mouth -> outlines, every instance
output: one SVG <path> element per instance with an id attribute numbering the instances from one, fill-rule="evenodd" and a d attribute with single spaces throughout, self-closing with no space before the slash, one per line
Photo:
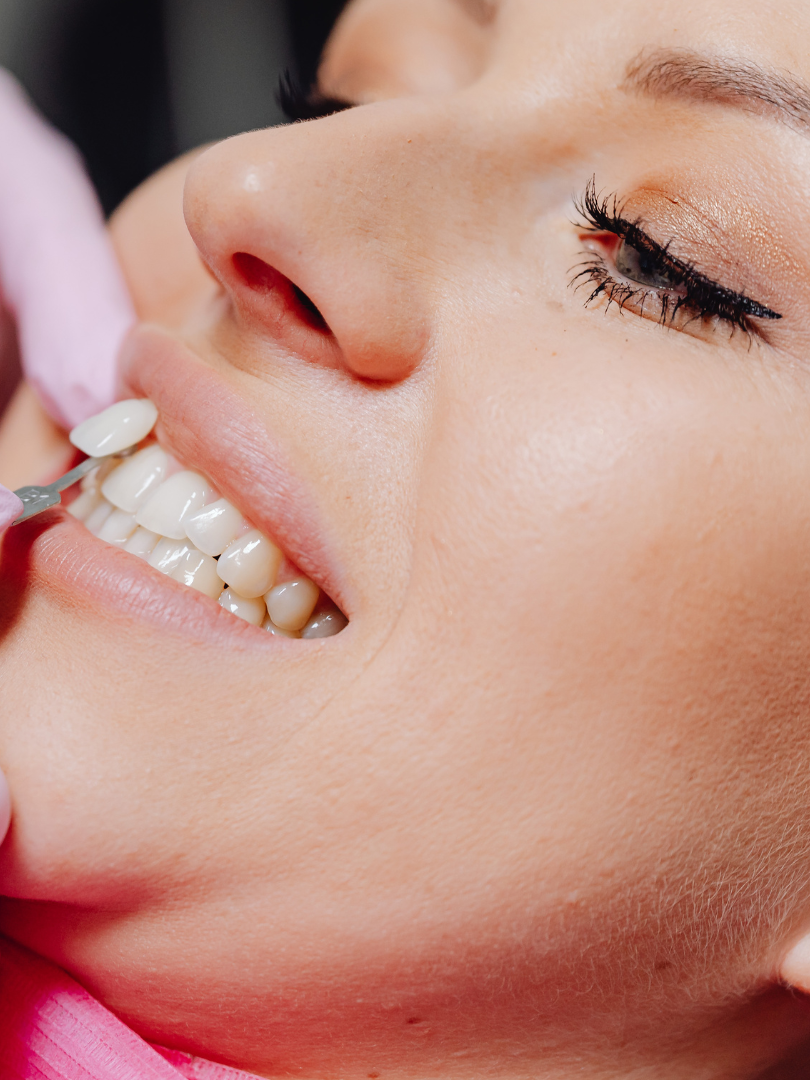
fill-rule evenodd
<path id="1" fill-rule="evenodd" d="M 234 617 L 276 636 L 308 640 L 334 636 L 344 629 L 349 621 L 326 590 L 303 571 L 276 535 L 266 527 L 266 507 L 260 507 L 252 514 L 248 499 L 226 498 L 209 473 L 187 459 L 182 462 L 155 437 L 149 424 L 146 432 L 135 431 L 139 441 L 122 456 L 111 457 L 82 480 L 66 510 L 95 538 L 150 566 L 154 573 L 207 597 Z M 94 456 L 104 452 L 103 446 L 123 446 L 127 441 L 128 409 L 120 403 L 75 429 L 70 438 L 81 450 Z M 131 413 L 156 415 L 160 411 L 145 400 L 133 401 Z M 166 425 L 158 423 L 158 432 L 165 435 Z"/>

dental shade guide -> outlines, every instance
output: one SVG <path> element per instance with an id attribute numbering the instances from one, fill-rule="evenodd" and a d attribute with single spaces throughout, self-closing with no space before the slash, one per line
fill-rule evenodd
<path id="1" fill-rule="evenodd" d="M 100 457 L 89 457 L 84 461 L 49 485 L 34 485 L 22 487 L 14 492 L 22 502 L 24 509 L 22 514 L 12 522 L 12 526 L 19 524 L 61 503 L 61 493 L 73 485 L 98 466 L 111 458 L 126 456 L 127 451 Z"/>

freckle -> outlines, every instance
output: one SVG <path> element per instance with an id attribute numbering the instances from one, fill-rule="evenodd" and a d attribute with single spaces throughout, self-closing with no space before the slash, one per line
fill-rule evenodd
<path id="1" fill-rule="evenodd" d="M 407 1020 L 407 1024 L 411 1025 L 414 1024 L 419 1024 L 423 1022 L 420 1018 L 412 1017 Z"/>
<path id="2" fill-rule="evenodd" d="M 377 1078 L 381 1075 L 377 1072 L 372 1072 L 368 1074 L 367 1074 L 370 1079 L 371 1080 L 377 1080 Z"/>

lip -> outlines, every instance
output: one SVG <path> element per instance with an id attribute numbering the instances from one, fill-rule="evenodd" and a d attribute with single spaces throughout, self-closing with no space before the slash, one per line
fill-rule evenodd
<path id="1" fill-rule="evenodd" d="M 232 391 L 224 378 L 198 358 L 186 345 L 156 327 L 142 326 L 131 332 L 122 352 L 121 367 L 124 393 L 151 399 L 159 411 L 156 434 L 163 447 L 188 467 L 200 471 L 257 527 L 280 546 L 287 557 L 324 591 L 351 620 L 354 597 L 333 550 L 315 500 L 296 475 L 283 448 L 239 396 Z"/>
<path id="2" fill-rule="evenodd" d="M 156 328 L 139 328 L 129 337 L 121 360 L 124 393 L 151 398 L 160 414 L 156 435 L 165 448 L 182 462 L 205 473 L 220 492 L 234 503 L 256 527 L 276 541 L 289 559 L 307 574 L 350 618 L 351 602 L 314 502 L 288 464 L 282 448 L 218 374 L 204 364 L 187 347 Z M 96 538 L 63 509 L 54 509 L 11 530 L 5 535 L 1 553 L 11 579 L 20 569 L 70 604 L 77 596 L 116 619 L 131 617 L 193 637 L 223 643 L 241 640 L 247 646 L 286 651 L 302 647 L 300 642 L 267 633 L 230 614 L 209 598 L 158 573 L 141 560 Z"/>

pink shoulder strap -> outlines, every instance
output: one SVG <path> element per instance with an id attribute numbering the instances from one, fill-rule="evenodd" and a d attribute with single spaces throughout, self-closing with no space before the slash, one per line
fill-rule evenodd
<path id="1" fill-rule="evenodd" d="M 152 1046 L 139 1037 L 62 970 L 4 938 L 0 938 L 0 1077 L 4 1080 L 190 1080 L 250 1080 L 249 1074 L 179 1052 Z"/>

